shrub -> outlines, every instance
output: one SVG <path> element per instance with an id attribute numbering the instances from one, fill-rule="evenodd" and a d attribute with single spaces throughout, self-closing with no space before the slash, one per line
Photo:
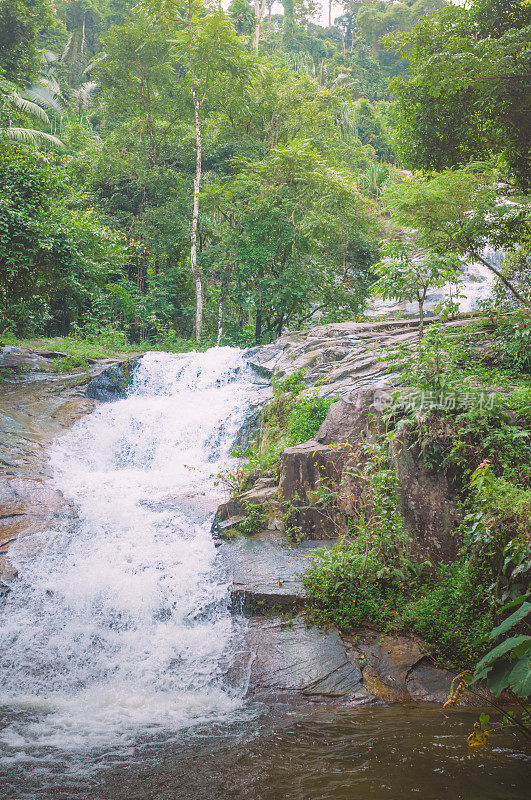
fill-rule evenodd
<path id="1" fill-rule="evenodd" d="M 261 505 L 254 503 L 249 503 L 246 507 L 247 514 L 243 520 L 239 523 L 238 527 L 241 533 L 250 536 L 260 532 L 265 526 L 267 519 L 267 517 Z"/>
<path id="2" fill-rule="evenodd" d="M 312 439 L 325 419 L 329 409 L 334 400 L 312 394 L 301 396 L 295 399 L 290 403 L 286 421 L 286 428 L 289 439 L 292 446 Z"/>

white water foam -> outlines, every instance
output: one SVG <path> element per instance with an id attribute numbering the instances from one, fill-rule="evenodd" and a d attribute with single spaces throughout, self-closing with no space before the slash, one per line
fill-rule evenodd
<path id="1" fill-rule="evenodd" d="M 52 449 L 55 484 L 75 506 L 79 519 L 67 530 L 43 531 L 36 555 L 16 546 L 9 552 L 19 575 L 0 615 L 0 704 L 11 711 L 12 722 L 0 733 L 0 744 L 7 745 L 9 758 L 35 744 L 72 749 L 132 738 L 139 729 L 171 730 L 236 709 L 243 693 L 227 686 L 223 677 L 236 628 L 228 608 L 228 585 L 217 567 L 210 525 L 213 511 L 222 498 L 212 476 L 230 462 L 230 448 L 258 390 L 239 350 L 218 347 L 206 352 L 181 355 L 147 353 L 136 371 L 128 398 L 105 404 L 75 425 Z"/>

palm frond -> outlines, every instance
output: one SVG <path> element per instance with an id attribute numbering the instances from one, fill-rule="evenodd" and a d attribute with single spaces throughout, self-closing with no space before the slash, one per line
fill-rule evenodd
<path id="1" fill-rule="evenodd" d="M 80 105 L 86 107 L 90 105 L 94 91 L 98 88 L 98 83 L 91 81 L 87 81 L 81 85 L 76 89 L 72 91 L 72 94 L 77 100 Z"/>
<path id="2" fill-rule="evenodd" d="M 52 109 L 61 114 L 64 110 L 64 106 L 58 93 L 59 87 L 55 79 L 41 79 L 38 84 L 34 84 L 24 92 L 24 96 L 28 99 L 33 101 L 40 106 L 45 108 Z"/>
<path id="3" fill-rule="evenodd" d="M 84 75 L 89 74 L 96 65 L 107 58 L 108 53 L 104 53 L 97 57 L 90 63 L 84 69 L 81 74 Z"/>
<path id="4" fill-rule="evenodd" d="M 49 123 L 49 119 L 44 109 L 37 104 L 15 92 L 3 98 L 5 102 L 17 110 L 32 116 L 38 117 L 44 122 L 48 124 Z"/>
<path id="5" fill-rule="evenodd" d="M 16 127 L 9 127 L 7 128 L 0 128 L 0 139 L 7 139 L 15 141 L 27 141 L 33 143 L 38 143 L 40 140 L 46 142 L 56 147 L 63 149 L 66 147 L 61 140 L 50 134 L 40 131 L 32 129 Z"/>

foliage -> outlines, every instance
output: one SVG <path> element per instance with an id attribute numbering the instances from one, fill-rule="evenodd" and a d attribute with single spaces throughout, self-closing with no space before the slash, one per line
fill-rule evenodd
<path id="1" fill-rule="evenodd" d="M 527 199 L 518 195 L 511 187 L 500 187 L 500 174 L 493 164 L 479 163 L 470 163 L 463 167 L 410 177 L 399 183 L 386 184 L 383 197 L 395 225 L 413 228 L 416 232 L 419 246 L 430 248 L 441 254 L 468 255 L 479 261 L 495 274 L 520 302 L 526 305 L 530 303 L 482 253 L 487 245 L 509 249 L 517 247 L 529 239 L 529 204 Z"/>
<path id="2" fill-rule="evenodd" d="M 11 328 L 18 333 L 40 330 L 56 316 L 57 322 L 64 328 L 90 305 L 95 287 L 103 285 L 118 267 L 124 252 L 119 235 L 101 224 L 94 210 L 78 211 L 68 207 L 68 197 L 61 189 L 59 180 L 60 166 L 43 156 L 21 147 L 5 146 L 0 158 L 0 260 L 3 265 L 0 286 L 2 301 L 2 328 Z"/>
<path id="3" fill-rule="evenodd" d="M 332 401 L 330 399 L 321 397 L 315 394 L 304 395 L 291 403 L 286 418 L 286 427 L 288 438 L 293 445 L 307 441 L 313 438 L 326 417 Z"/>
<path id="4" fill-rule="evenodd" d="M 245 535 L 251 536 L 263 530 L 267 520 L 266 515 L 262 506 L 255 503 L 248 503 L 246 509 L 246 514 L 243 520 L 238 523 L 238 530 Z"/>
<path id="5" fill-rule="evenodd" d="M 450 4 L 439 13 L 421 21 L 409 32 L 387 36 L 385 42 L 389 50 L 410 60 L 410 74 L 394 79 L 390 88 L 398 98 L 396 111 L 399 149 L 407 165 L 415 168 L 440 170 L 489 157 L 493 153 L 501 155 L 522 188 L 528 189 L 529 127 L 526 123 L 527 108 L 526 97 L 531 54 L 529 6 L 519 0 L 475 0 L 467 7 Z"/>
<path id="6" fill-rule="evenodd" d="M 531 697 L 531 636 L 514 632 L 508 638 L 504 636 L 512 629 L 525 627 L 529 630 L 529 625 L 525 622 L 531 612 L 531 603 L 525 598 L 520 598 L 503 609 L 507 611 L 509 606 L 517 607 L 503 622 L 495 627 L 489 634 L 489 639 L 492 643 L 504 635 L 503 640 L 490 650 L 477 664 L 473 676 L 475 682 L 486 678 L 488 686 L 495 696 L 499 696 L 502 691 L 510 691 L 517 696 L 525 699 Z"/>
<path id="7" fill-rule="evenodd" d="M 378 279 L 372 286 L 373 293 L 385 299 L 417 301 L 420 315 L 419 338 L 424 336 L 424 304 L 428 290 L 441 287 L 455 279 L 459 264 L 458 258 L 451 255 L 440 255 L 435 252 L 425 251 L 415 253 L 412 248 L 398 242 L 382 242 L 381 251 L 384 259 L 375 264 L 372 269 Z"/>

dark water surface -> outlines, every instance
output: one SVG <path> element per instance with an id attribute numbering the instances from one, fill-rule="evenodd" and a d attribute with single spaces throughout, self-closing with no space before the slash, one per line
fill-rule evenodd
<path id="1" fill-rule="evenodd" d="M 188 730 L 171 739 L 144 738 L 131 745 L 110 750 L 69 753 L 46 748 L 19 755 L 10 763 L 4 758 L 0 767 L 1 797 L 5 800 L 226 800 L 402 800 L 413 798 L 424 800 L 522 800 L 531 796 L 531 755 L 513 734 L 495 735 L 490 747 L 470 749 L 465 741 L 477 714 L 455 710 L 446 714 L 439 709 L 408 706 L 347 709 L 276 710 L 261 714 L 250 720 Z"/>

